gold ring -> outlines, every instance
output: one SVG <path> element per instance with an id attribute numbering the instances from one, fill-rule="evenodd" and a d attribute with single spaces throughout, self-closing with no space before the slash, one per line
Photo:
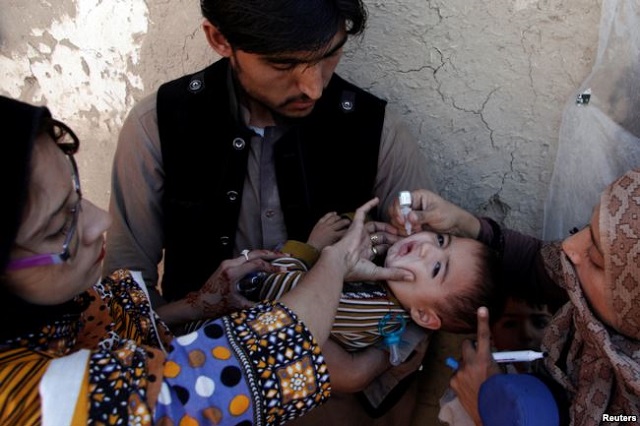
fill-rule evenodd
<path id="1" fill-rule="evenodd" d="M 373 245 L 378 245 L 380 242 L 381 237 L 378 235 L 374 234 L 370 236 L 370 240 Z"/>
<path id="2" fill-rule="evenodd" d="M 371 248 L 372 254 L 373 252 L 374 257 L 377 256 L 378 256 L 378 252 L 376 248 L 377 247 L 372 246 Z"/>
<path id="3" fill-rule="evenodd" d="M 246 261 L 249 261 L 249 257 L 248 255 L 250 251 L 249 249 L 245 249 L 241 251 L 241 255 L 245 257 Z"/>

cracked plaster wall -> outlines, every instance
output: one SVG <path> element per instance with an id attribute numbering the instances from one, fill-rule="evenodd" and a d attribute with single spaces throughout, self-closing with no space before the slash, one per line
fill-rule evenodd
<path id="1" fill-rule="evenodd" d="M 371 17 L 365 36 L 349 42 L 338 70 L 341 75 L 389 101 L 391 107 L 404 116 L 419 139 L 420 146 L 441 194 L 477 213 L 493 215 L 511 227 L 538 234 L 542 225 L 542 208 L 552 170 L 562 111 L 592 67 L 596 52 L 601 0 L 365 0 Z M 132 105 L 164 81 L 198 69 L 217 58 L 207 46 L 200 28 L 201 19 L 198 0 L 32 0 L 0 0 L 0 93 L 50 107 L 55 116 L 69 123 L 84 141 L 78 158 L 86 194 L 104 208 L 109 198 L 109 171 L 119 128 Z"/>

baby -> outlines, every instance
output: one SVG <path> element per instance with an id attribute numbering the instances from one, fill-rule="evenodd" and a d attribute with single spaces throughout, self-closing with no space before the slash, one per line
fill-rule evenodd
<path id="1" fill-rule="evenodd" d="M 345 282 L 331 337 L 348 351 L 356 351 L 377 343 L 383 339 L 379 325 L 385 315 L 399 315 L 425 329 L 460 333 L 473 332 L 476 326 L 476 311 L 479 306 L 495 306 L 497 259 L 492 250 L 477 240 L 424 231 L 401 239 L 389 247 L 384 262 L 385 266 L 404 269 L 411 272 L 416 279 L 412 281 L 365 282 Z M 317 255 L 325 245 L 331 244 L 348 225 L 349 219 L 330 212 L 319 220 L 306 243 L 288 240 L 280 250 L 291 255 L 274 261 L 275 265 L 285 267 L 287 271 L 266 276 L 256 299 L 277 299 L 296 286 L 303 275 L 314 263 Z M 331 235 L 323 240 L 318 235 Z M 319 234 L 317 229 L 325 229 Z"/>

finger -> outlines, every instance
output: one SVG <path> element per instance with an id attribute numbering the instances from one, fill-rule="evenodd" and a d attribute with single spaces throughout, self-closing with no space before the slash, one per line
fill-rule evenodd
<path id="1" fill-rule="evenodd" d="M 258 250 L 252 250 L 248 252 L 247 257 L 248 255 L 248 260 L 242 256 L 239 258 L 245 260 L 245 262 L 250 261 L 257 259 L 269 260 L 273 260 L 284 256 L 284 253 L 276 251 L 269 250 L 263 249 Z"/>
<path id="2" fill-rule="evenodd" d="M 385 244 L 391 245 L 405 238 L 404 236 L 396 234 L 391 234 L 385 232 L 381 233 L 378 233 L 383 236 L 384 245 Z"/>
<path id="3" fill-rule="evenodd" d="M 388 246 L 395 243 L 403 238 L 402 236 L 391 234 L 384 232 L 376 232 L 378 233 L 373 233 L 369 236 L 372 246 L 386 245 Z"/>
<path id="4" fill-rule="evenodd" d="M 390 217 L 389 221 L 392 226 L 397 229 L 399 229 L 403 228 L 404 224 L 404 216 L 399 213 L 397 214 L 395 213 L 391 214 L 390 212 L 389 217 Z"/>
<path id="5" fill-rule="evenodd" d="M 329 226 L 335 226 L 336 224 L 337 223 L 347 219 L 335 214 L 328 218 L 326 222 Z"/>
<path id="6" fill-rule="evenodd" d="M 318 223 L 327 221 L 330 219 L 337 217 L 337 213 L 335 212 L 330 212 L 328 213 L 327 213 L 318 220 Z"/>
<path id="7" fill-rule="evenodd" d="M 403 269 L 397 268 L 391 268 L 379 266 L 376 265 L 375 267 L 371 269 L 369 279 L 374 280 L 380 280 L 403 281 L 412 282 L 415 280 L 415 276 L 409 271 Z"/>
<path id="8" fill-rule="evenodd" d="M 365 226 L 369 233 L 379 232 L 383 232 L 394 235 L 398 235 L 398 231 L 395 227 L 388 223 L 373 221 L 368 221 Z"/>
<path id="9" fill-rule="evenodd" d="M 351 220 L 337 216 L 337 220 L 331 225 L 333 229 L 338 230 L 340 230 L 347 229 L 351 223 Z"/>
<path id="10" fill-rule="evenodd" d="M 269 273 L 275 273 L 280 271 L 279 267 L 272 265 L 265 260 L 261 259 L 254 259 L 227 270 L 227 274 L 231 282 L 236 282 L 245 276 L 251 273 L 261 271 Z"/>
<path id="11" fill-rule="evenodd" d="M 479 307 L 477 313 L 477 349 L 479 354 L 489 354 L 491 351 L 491 335 L 489 323 L 489 313 L 487 307 Z"/>
<path id="12" fill-rule="evenodd" d="M 360 221 L 359 222 L 364 224 L 364 220 L 368 212 L 379 203 L 379 198 L 375 197 L 364 204 L 357 209 L 355 214 L 354 217 L 354 222 Z"/>
<path id="13" fill-rule="evenodd" d="M 383 234 L 379 233 L 371 233 L 369 237 L 370 241 L 373 246 L 377 246 L 383 244 L 385 244 L 385 237 Z"/>
<path id="14" fill-rule="evenodd" d="M 394 217 L 400 214 L 400 209 L 399 200 L 396 196 L 393 201 L 389 206 L 387 212 L 389 217 L 393 218 Z"/>
<path id="15" fill-rule="evenodd" d="M 222 262 L 221 263 L 219 268 L 222 270 L 233 268 L 237 267 L 247 262 L 247 260 L 243 254 L 239 256 L 231 259 L 227 259 Z"/>
<path id="16" fill-rule="evenodd" d="M 462 342 L 460 355 L 459 366 L 458 370 L 464 370 L 467 366 L 471 366 L 475 364 L 478 356 L 474 342 L 468 339 L 467 339 Z"/>
<path id="17" fill-rule="evenodd" d="M 413 211 L 409 213 L 407 218 L 412 227 L 413 231 L 421 229 L 423 225 L 429 226 L 429 222 L 434 219 L 430 216 L 432 216 L 429 212 L 423 211 Z"/>
<path id="18" fill-rule="evenodd" d="M 432 201 L 433 197 L 437 197 L 435 194 L 428 190 L 422 189 L 419 189 L 411 191 L 411 197 L 412 203 L 411 208 L 413 209 L 424 210 Z"/>
<path id="19" fill-rule="evenodd" d="M 467 338 L 465 339 L 464 339 L 462 343 L 462 347 L 463 349 L 466 347 L 470 348 L 474 350 L 476 349 L 476 346 L 477 344 L 475 339 Z"/>
<path id="20" fill-rule="evenodd" d="M 340 229 L 327 231 L 330 232 L 334 237 L 334 238 L 332 242 L 334 242 L 340 239 L 347 232 L 348 228 L 344 228 Z"/>

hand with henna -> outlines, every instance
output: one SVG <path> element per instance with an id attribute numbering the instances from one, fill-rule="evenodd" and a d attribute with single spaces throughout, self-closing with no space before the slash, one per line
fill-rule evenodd
<path id="1" fill-rule="evenodd" d="M 251 306 L 253 303 L 242 296 L 236 288 L 236 283 L 247 274 L 260 271 L 271 273 L 281 272 L 279 267 L 270 265 L 270 261 L 282 257 L 283 253 L 267 250 L 251 250 L 245 255 L 223 261 L 215 271 L 198 291 L 191 292 L 184 299 L 161 306 L 157 310 L 158 315 L 169 325 L 176 325 L 198 320 L 220 317 Z"/>

